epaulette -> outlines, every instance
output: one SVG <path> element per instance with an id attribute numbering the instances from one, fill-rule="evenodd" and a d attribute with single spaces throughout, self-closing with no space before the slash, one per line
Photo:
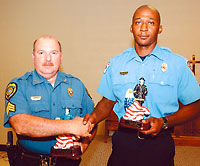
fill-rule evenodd
<path id="1" fill-rule="evenodd" d="M 130 52 L 132 52 L 133 48 L 127 48 L 126 51 L 125 49 L 123 53 Z"/>
<path id="2" fill-rule="evenodd" d="M 172 50 L 167 47 L 161 46 L 163 47 L 159 47 L 163 50 L 167 50 L 165 51 L 172 52 L 170 51 Z"/>
<path id="3" fill-rule="evenodd" d="M 24 76 L 18 78 L 18 79 L 22 79 L 25 80 L 34 73 L 32 72 L 26 72 L 24 75 Z"/>

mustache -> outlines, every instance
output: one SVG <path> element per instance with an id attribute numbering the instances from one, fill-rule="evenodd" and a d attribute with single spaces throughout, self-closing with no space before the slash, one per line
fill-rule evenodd
<path id="1" fill-rule="evenodd" d="M 46 62 L 41 65 L 43 66 L 54 66 L 54 64 L 50 62 Z"/>

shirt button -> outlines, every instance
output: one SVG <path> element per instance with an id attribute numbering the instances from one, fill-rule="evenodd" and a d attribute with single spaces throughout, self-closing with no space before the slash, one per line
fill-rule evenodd
<path id="1" fill-rule="evenodd" d="M 164 83 L 165 82 L 161 81 L 161 85 L 164 85 Z"/>
<path id="2" fill-rule="evenodd" d="M 53 106 L 55 106 L 55 102 L 53 102 Z"/>

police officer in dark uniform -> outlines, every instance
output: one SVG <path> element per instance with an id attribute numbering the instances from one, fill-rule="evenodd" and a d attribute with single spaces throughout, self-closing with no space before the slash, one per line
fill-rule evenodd
<path id="1" fill-rule="evenodd" d="M 16 133 L 18 138 L 17 145 L 17 155 L 15 165 L 20 166 L 37 166 L 41 165 L 74 166 L 78 166 L 81 161 L 81 158 L 70 159 L 65 157 L 51 157 L 51 147 L 55 145 L 57 135 L 72 135 L 81 137 L 79 144 L 83 153 L 86 149 L 90 141 L 94 136 L 96 129 L 91 134 L 92 124 L 83 125 L 83 116 L 92 112 L 94 108 L 94 104 L 91 98 L 88 94 L 85 87 L 81 81 L 77 78 L 59 71 L 59 68 L 63 57 L 60 43 L 53 36 L 42 36 L 34 42 L 34 45 L 32 57 L 34 62 L 35 70 L 31 72 L 27 72 L 24 76 L 18 78 L 14 78 L 7 86 L 5 98 L 5 110 L 4 127 L 12 127 Z M 62 118 L 67 110 L 72 118 L 69 121 Z M 64 120 L 55 120 L 59 118 Z"/>

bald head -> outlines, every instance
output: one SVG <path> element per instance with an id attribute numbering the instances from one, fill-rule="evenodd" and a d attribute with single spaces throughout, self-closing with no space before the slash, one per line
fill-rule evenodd
<path id="1" fill-rule="evenodd" d="M 154 8 L 151 6 L 147 5 L 143 5 L 143 6 L 138 7 L 134 13 L 133 17 L 133 21 L 134 20 L 138 12 L 147 11 L 149 10 L 150 11 L 154 13 L 155 13 L 156 17 L 157 20 L 160 25 L 161 21 L 161 20 L 159 11 L 155 8 Z"/>
<path id="2" fill-rule="evenodd" d="M 150 53 L 152 52 L 152 51 L 155 47 L 157 43 L 158 33 L 159 35 L 162 31 L 162 25 L 160 25 L 160 15 L 158 11 L 154 8 L 150 6 L 146 5 L 138 7 L 133 15 L 132 24 L 130 30 L 134 37 L 134 45 L 138 54 L 141 56 L 145 56 Z M 141 53 L 142 51 L 143 53 L 143 54 Z M 145 52 L 144 50 L 145 47 Z"/>
<path id="3" fill-rule="evenodd" d="M 48 35 L 44 35 L 46 36 L 42 36 L 35 40 L 33 44 L 33 53 L 35 51 L 35 47 L 39 40 L 46 39 L 50 39 L 54 40 L 58 43 L 60 50 L 58 51 L 62 52 L 62 50 L 60 42 L 52 36 Z"/>
<path id="4" fill-rule="evenodd" d="M 52 84 L 55 82 L 57 75 L 57 73 L 62 62 L 62 58 L 63 56 L 61 52 L 61 50 L 60 43 L 54 37 L 50 36 L 41 36 L 35 41 L 33 47 L 33 51 L 32 56 L 36 72 L 42 76 L 46 79 Z"/>

